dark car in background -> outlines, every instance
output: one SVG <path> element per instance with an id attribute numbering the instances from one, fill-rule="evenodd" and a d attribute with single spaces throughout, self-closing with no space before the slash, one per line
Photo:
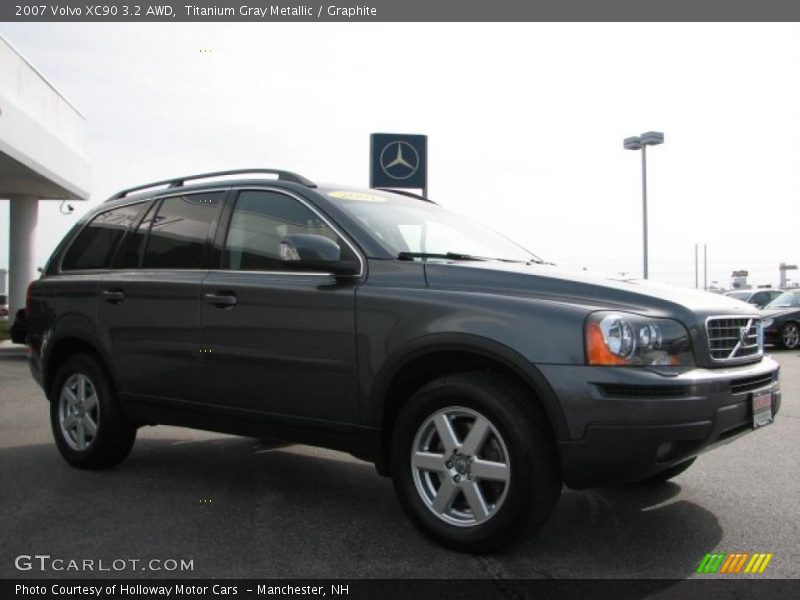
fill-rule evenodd
<path id="1" fill-rule="evenodd" d="M 565 272 L 481 225 L 442 208 L 426 198 L 400 192 L 319 186 L 298 174 L 258 168 L 177 178 L 124 190 L 85 215 L 65 237 L 28 293 L 26 328 L 31 371 L 50 401 L 50 420 L 56 444 L 68 464 L 89 469 L 112 467 L 129 454 L 140 426 L 167 424 L 330 447 L 374 463 L 379 473 L 393 477 L 400 502 L 413 522 L 433 540 L 466 551 L 488 551 L 542 526 L 554 509 L 564 484 L 576 488 L 631 482 L 660 483 L 688 469 L 699 454 L 771 423 L 781 403 L 777 363 L 763 353 L 760 316 L 754 307 L 713 294 L 637 281 L 613 281 Z"/>
<path id="2" fill-rule="evenodd" d="M 762 310 L 762 320 L 765 342 L 771 344 L 775 344 L 787 349 L 796 349 L 800 347 L 800 289 L 783 292 Z"/>
<path id="3" fill-rule="evenodd" d="M 20 309 L 16 312 L 14 320 L 10 329 L 10 337 L 12 342 L 16 344 L 26 344 L 26 334 L 27 330 L 26 325 L 26 319 L 25 315 L 26 309 Z"/>
<path id="4" fill-rule="evenodd" d="M 0 319 L 9 318 L 9 313 L 8 300 L 6 294 L 0 294 Z"/>
<path id="5" fill-rule="evenodd" d="M 759 308 L 763 308 L 773 300 L 782 294 L 783 290 L 773 289 L 758 289 L 756 290 L 734 290 L 725 293 L 725 296 L 746 302 Z"/>

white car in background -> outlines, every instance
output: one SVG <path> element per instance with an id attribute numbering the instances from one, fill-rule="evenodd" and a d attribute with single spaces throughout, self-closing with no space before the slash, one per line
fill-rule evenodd
<path id="1" fill-rule="evenodd" d="M 757 289 L 755 290 L 735 290 L 724 293 L 727 296 L 754 305 L 759 308 L 763 308 L 773 300 L 782 294 L 784 290 L 776 289 Z"/>

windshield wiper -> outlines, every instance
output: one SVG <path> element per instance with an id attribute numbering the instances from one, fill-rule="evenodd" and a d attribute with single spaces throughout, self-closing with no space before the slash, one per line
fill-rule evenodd
<path id="1" fill-rule="evenodd" d="M 460 260 L 485 261 L 490 259 L 483 257 L 479 257 L 466 254 L 452 252 L 442 253 L 409 252 L 408 252 L 400 252 L 397 256 L 398 260 L 404 260 L 409 261 L 418 258 L 432 258 L 439 259 Z"/>
<path id="2" fill-rule="evenodd" d="M 550 263 L 536 257 L 532 257 L 529 261 L 514 259 L 478 256 L 461 253 L 450 252 L 444 253 L 406 252 L 399 252 L 397 258 L 400 260 L 410 261 L 416 258 L 429 258 L 450 260 L 475 261 L 496 261 L 508 263 L 515 263 L 528 265 L 533 264 L 553 265 L 555 263 Z"/>

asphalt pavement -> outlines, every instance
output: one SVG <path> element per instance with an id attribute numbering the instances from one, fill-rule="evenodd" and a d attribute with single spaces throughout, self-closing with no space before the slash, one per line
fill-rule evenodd
<path id="1" fill-rule="evenodd" d="M 100 473 L 69 468 L 53 445 L 44 395 L 32 380 L 22 351 L 4 346 L 0 354 L 0 577 L 272 577 L 567 578 L 692 578 L 701 559 L 709 552 L 769 552 L 775 555 L 762 577 L 800 578 L 800 352 L 773 352 L 782 366 L 783 409 L 772 425 L 700 457 L 692 468 L 669 483 L 653 488 L 630 486 L 581 491 L 564 490 L 555 515 L 537 536 L 491 556 L 472 556 L 442 549 L 420 535 L 401 512 L 390 481 L 377 475 L 372 466 L 341 453 L 298 445 L 274 447 L 253 440 L 169 427 L 142 428 L 130 457 L 117 468 Z M 70 570 L 70 560 L 91 560 L 95 571 Z M 20 556 L 49 555 L 50 559 L 31 559 L 31 571 L 18 571 L 27 564 Z M 182 561 L 191 561 L 192 570 L 170 570 Z"/>

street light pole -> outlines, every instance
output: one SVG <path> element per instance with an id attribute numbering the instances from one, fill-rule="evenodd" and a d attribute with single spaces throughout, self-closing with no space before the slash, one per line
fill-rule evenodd
<path id="1" fill-rule="evenodd" d="M 664 134 L 660 132 L 651 131 L 643 133 L 639 136 L 631 137 L 624 139 L 623 144 L 625 149 L 632 150 L 641 150 L 642 154 L 642 205 L 643 227 L 643 278 L 648 280 L 648 226 L 647 203 L 647 177 L 646 148 L 650 145 L 658 145 L 664 143 Z"/>
<path id="2" fill-rule="evenodd" d="M 648 227 L 647 204 L 647 179 L 646 156 L 646 145 L 643 145 L 641 150 L 642 162 L 642 204 L 643 226 L 643 278 L 648 280 Z"/>

